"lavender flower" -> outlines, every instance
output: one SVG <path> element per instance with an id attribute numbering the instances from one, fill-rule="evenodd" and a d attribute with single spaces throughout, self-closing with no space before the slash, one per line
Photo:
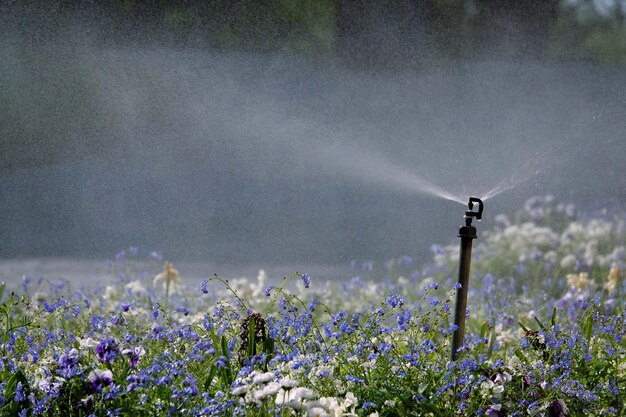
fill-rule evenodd
<path id="1" fill-rule="evenodd" d="M 88 378 L 90 382 L 92 387 L 96 392 L 100 391 L 103 387 L 111 385 L 113 382 L 113 375 L 111 370 L 94 369 L 89 373 Z"/>
<path id="2" fill-rule="evenodd" d="M 96 352 L 99 359 L 103 362 L 111 363 L 119 353 L 119 348 L 116 340 L 110 337 L 106 337 L 100 341 L 96 347 Z"/>
<path id="3" fill-rule="evenodd" d="M 131 368 L 134 368 L 137 364 L 140 358 L 145 354 L 145 350 L 143 348 L 139 347 L 136 347 L 132 348 L 128 348 L 123 350 L 121 353 L 129 358 L 129 364 Z"/>
<path id="4" fill-rule="evenodd" d="M 305 288 L 309 288 L 310 286 L 311 280 L 308 274 L 304 273 L 305 274 L 301 274 L 301 279 L 302 277 L 303 283 Z"/>

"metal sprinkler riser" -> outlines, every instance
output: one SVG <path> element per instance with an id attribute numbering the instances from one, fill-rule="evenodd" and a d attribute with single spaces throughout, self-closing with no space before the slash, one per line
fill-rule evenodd
<path id="1" fill-rule="evenodd" d="M 454 323 L 455 327 L 452 338 L 451 359 L 454 362 L 458 356 L 458 349 L 463 346 L 465 327 L 465 320 L 467 308 L 467 299 L 471 258 L 472 241 L 477 238 L 476 228 L 471 225 L 473 219 L 481 220 L 484 205 L 481 199 L 474 197 L 470 197 L 468 204 L 469 210 L 465 212 L 465 225 L 459 229 L 460 245 L 460 256 L 456 298 Z M 475 205 L 478 205 L 477 211 L 473 211 Z"/>

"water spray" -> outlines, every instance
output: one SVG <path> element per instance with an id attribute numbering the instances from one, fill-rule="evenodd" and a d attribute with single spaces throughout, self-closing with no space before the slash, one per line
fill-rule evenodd
<path id="1" fill-rule="evenodd" d="M 458 236 L 461 238 L 460 249 L 460 259 L 456 298 L 455 315 L 454 321 L 455 329 L 453 333 L 452 343 L 451 360 L 455 361 L 458 354 L 458 350 L 463 344 L 465 329 L 465 320 L 467 308 L 467 299 L 471 258 L 472 242 L 477 237 L 476 228 L 471 225 L 473 219 L 475 218 L 480 221 L 482 219 L 483 203 L 481 199 L 474 197 L 470 197 L 468 204 L 469 210 L 465 212 L 465 225 L 460 228 Z M 477 211 L 473 211 L 476 204 L 477 206 Z"/>

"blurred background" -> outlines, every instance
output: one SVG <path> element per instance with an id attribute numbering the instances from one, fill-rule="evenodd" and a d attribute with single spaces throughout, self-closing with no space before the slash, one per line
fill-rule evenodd
<path id="1" fill-rule="evenodd" d="M 103 259 L 133 245 L 145 253 L 156 251 L 168 259 L 236 265 L 345 265 L 408 255 L 417 261 L 430 258 L 430 245 L 454 240 L 465 208 L 453 200 L 465 201 L 468 195 L 487 196 L 485 223 L 496 214 L 520 206 L 528 196 L 549 194 L 581 206 L 625 201 L 626 193 L 625 144 L 626 122 L 626 0 L 385 0 L 27 1 L 0 1 L 0 259 Z"/>

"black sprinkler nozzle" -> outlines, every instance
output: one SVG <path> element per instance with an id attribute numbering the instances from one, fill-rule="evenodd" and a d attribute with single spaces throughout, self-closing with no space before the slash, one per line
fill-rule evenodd
<path id="1" fill-rule="evenodd" d="M 480 198 L 474 197 L 469 198 L 468 206 L 469 210 L 465 212 L 466 225 L 468 226 L 471 225 L 472 219 L 475 218 L 480 221 L 482 218 L 483 206 L 484 206 L 483 202 Z M 473 211 L 475 203 L 478 205 L 477 211 Z"/>

